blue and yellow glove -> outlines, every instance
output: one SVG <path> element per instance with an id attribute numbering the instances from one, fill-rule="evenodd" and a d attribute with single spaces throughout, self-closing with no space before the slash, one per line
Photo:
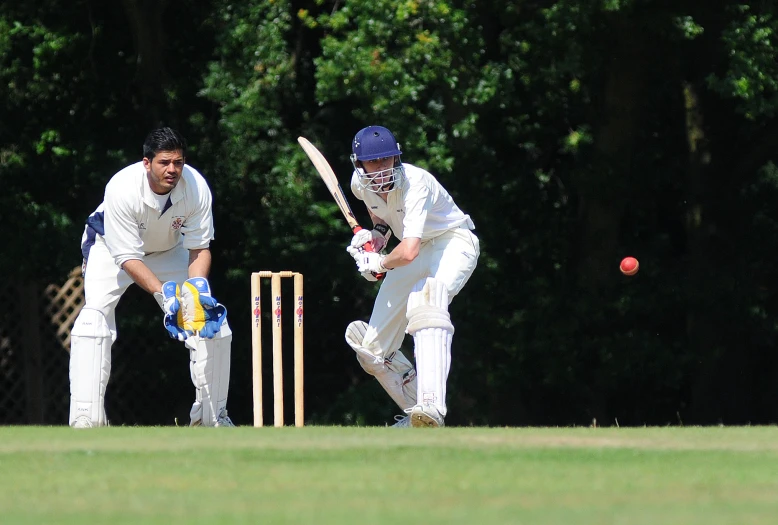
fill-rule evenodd
<path id="1" fill-rule="evenodd" d="M 226 308 L 212 297 L 208 280 L 203 277 L 196 277 L 185 280 L 181 293 L 181 298 L 183 313 L 183 327 L 190 335 L 195 333 L 204 338 L 209 339 L 214 337 L 220 330 L 223 323 L 226 319 L 227 313 Z"/>
<path id="2" fill-rule="evenodd" d="M 191 334 L 187 333 L 184 328 L 184 320 L 183 313 L 179 299 L 180 295 L 180 290 L 177 284 L 173 281 L 169 281 L 162 284 L 162 299 L 161 306 L 164 313 L 163 325 L 168 332 L 171 338 L 183 341 Z"/>

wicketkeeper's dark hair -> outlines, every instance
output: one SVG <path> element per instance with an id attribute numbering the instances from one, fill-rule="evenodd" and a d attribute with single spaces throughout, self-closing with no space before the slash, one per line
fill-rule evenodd
<path id="1" fill-rule="evenodd" d="M 172 151 L 181 150 L 182 154 L 186 157 L 186 140 L 174 129 L 167 127 L 163 127 L 152 131 L 148 134 L 143 145 L 143 156 L 151 160 L 159 151 Z"/>

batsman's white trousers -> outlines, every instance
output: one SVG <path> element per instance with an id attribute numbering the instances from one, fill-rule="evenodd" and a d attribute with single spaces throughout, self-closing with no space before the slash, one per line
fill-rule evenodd
<path id="1" fill-rule="evenodd" d="M 469 279 L 476 267 L 480 252 L 479 241 L 475 234 L 463 227 L 445 233 L 431 240 L 422 242 L 418 257 L 408 265 L 396 268 L 387 272 L 376 299 L 363 345 L 372 353 L 378 357 L 383 357 L 387 354 L 400 348 L 403 341 L 408 323 L 406 313 L 409 294 L 416 283 L 428 277 L 433 277 L 440 282 L 444 283 L 448 291 L 449 303 L 462 289 Z"/>

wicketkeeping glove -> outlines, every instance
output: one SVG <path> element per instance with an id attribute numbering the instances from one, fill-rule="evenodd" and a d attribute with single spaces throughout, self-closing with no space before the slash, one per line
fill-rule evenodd
<path id="1" fill-rule="evenodd" d="M 180 290 L 177 284 L 173 281 L 163 282 L 162 289 L 161 306 L 164 313 L 163 324 L 171 338 L 183 341 L 190 335 L 184 328 L 184 320 L 179 299 L 180 295 Z"/>
<path id="2" fill-rule="evenodd" d="M 196 277 L 185 280 L 181 293 L 181 298 L 183 313 L 183 326 L 187 332 L 197 334 L 203 338 L 209 339 L 214 337 L 220 330 L 222 324 L 225 320 L 227 315 L 227 309 L 212 297 L 208 280 L 203 277 Z"/>

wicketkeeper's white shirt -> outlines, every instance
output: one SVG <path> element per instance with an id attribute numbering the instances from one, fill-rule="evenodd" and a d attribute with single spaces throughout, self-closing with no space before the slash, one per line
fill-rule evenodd
<path id="1" fill-rule="evenodd" d="M 459 209 L 449 194 L 433 175 L 421 168 L 407 163 L 403 163 L 405 175 L 401 186 L 388 193 L 386 202 L 377 194 L 363 189 L 359 184 L 359 176 L 356 171 L 352 174 L 351 187 L 353 194 L 365 203 L 372 213 L 386 222 L 398 238 L 402 239 L 408 237 L 419 238 L 423 241 L 433 239 L 448 231 L 462 227 L 471 230 L 475 227 L 470 217 Z"/>
<path id="2" fill-rule="evenodd" d="M 214 237 L 212 210 L 212 196 L 206 181 L 200 173 L 189 165 L 184 166 L 182 176 L 175 188 L 162 200 L 151 190 L 147 178 L 147 173 L 141 161 L 123 169 L 114 175 L 106 186 L 104 201 L 96 211 L 104 213 L 104 242 L 118 267 L 128 260 L 141 259 L 146 255 L 169 250 L 180 244 L 187 250 L 207 248 Z"/>

